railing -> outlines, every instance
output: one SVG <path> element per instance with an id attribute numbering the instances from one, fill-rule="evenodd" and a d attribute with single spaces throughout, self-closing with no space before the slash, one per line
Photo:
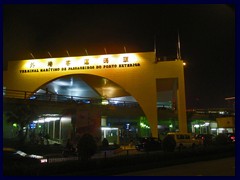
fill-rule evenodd
<path id="1" fill-rule="evenodd" d="M 14 90 L 9 90 L 3 89 L 3 97 L 15 98 L 20 99 L 28 99 L 28 97 L 29 97 L 34 93 L 26 91 Z"/>
<path id="2" fill-rule="evenodd" d="M 26 99 L 36 101 L 42 101 L 61 102 L 73 102 L 79 104 L 87 104 L 106 105 L 118 106 L 129 107 L 137 107 L 139 106 L 137 102 L 131 101 L 108 100 L 106 99 L 97 98 L 87 97 L 73 96 L 57 94 L 45 93 L 39 93 L 27 91 L 13 90 L 7 89 L 3 89 L 3 97 L 6 98 L 22 99 Z"/>

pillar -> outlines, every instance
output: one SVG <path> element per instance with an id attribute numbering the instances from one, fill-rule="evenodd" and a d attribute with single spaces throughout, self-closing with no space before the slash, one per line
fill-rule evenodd
<path id="1" fill-rule="evenodd" d="M 177 105 L 178 117 L 179 127 L 179 131 L 183 133 L 187 133 L 188 132 L 187 129 L 187 123 L 186 108 L 185 91 L 185 89 L 183 73 L 181 74 L 183 75 L 179 76 L 178 81 L 177 100 Z"/>

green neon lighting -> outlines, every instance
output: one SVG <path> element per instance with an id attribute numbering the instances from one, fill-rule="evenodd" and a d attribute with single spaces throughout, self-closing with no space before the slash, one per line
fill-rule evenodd
<path id="1" fill-rule="evenodd" d="M 141 122 L 140 125 L 141 129 L 142 128 L 150 129 L 151 128 L 147 125 Z"/>

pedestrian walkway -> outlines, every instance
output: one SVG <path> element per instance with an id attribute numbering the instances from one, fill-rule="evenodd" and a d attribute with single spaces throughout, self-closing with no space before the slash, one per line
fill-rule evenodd
<path id="1" fill-rule="evenodd" d="M 120 148 L 124 150 L 135 150 L 136 149 L 134 145 L 127 145 L 125 146 L 121 146 Z"/>

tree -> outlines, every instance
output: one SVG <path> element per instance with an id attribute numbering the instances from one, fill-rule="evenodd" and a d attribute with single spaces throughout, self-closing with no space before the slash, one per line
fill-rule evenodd
<path id="1" fill-rule="evenodd" d="M 80 159 L 84 161 L 88 160 L 91 156 L 95 154 L 97 150 L 97 144 L 94 138 L 91 134 L 85 133 L 87 134 L 83 134 L 83 135 L 79 140 L 78 145 L 77 143 L 77 148 L 79 159 Z"/>
<path id="2" fill-rule="evenodd" d="M 31 104 L 17 104 L 13 110 L 8 112 L 6 112 L 7 122 L 10 123 L 14 124 L 14 123 L 18 124 L 20 128 L 19 130 L 18 137 L 20 141 L 20 143 L 24 143 L 28 133 L 28 126 L 32 121 L 37 119 L 38 118 L 37 114 L 35 110 L 35 107 Z M 26 127 L 26 133 L 24 133 L 24 127 Z"/>
<path id="3" fill-rule="evenodd" d="M 176 146 L 176 142 L 173 136 L 169 135 L 167 135 L 164 139 L 163 138 L 162 145 L 164 152 L 173 152 L 175 150 Z"/>

